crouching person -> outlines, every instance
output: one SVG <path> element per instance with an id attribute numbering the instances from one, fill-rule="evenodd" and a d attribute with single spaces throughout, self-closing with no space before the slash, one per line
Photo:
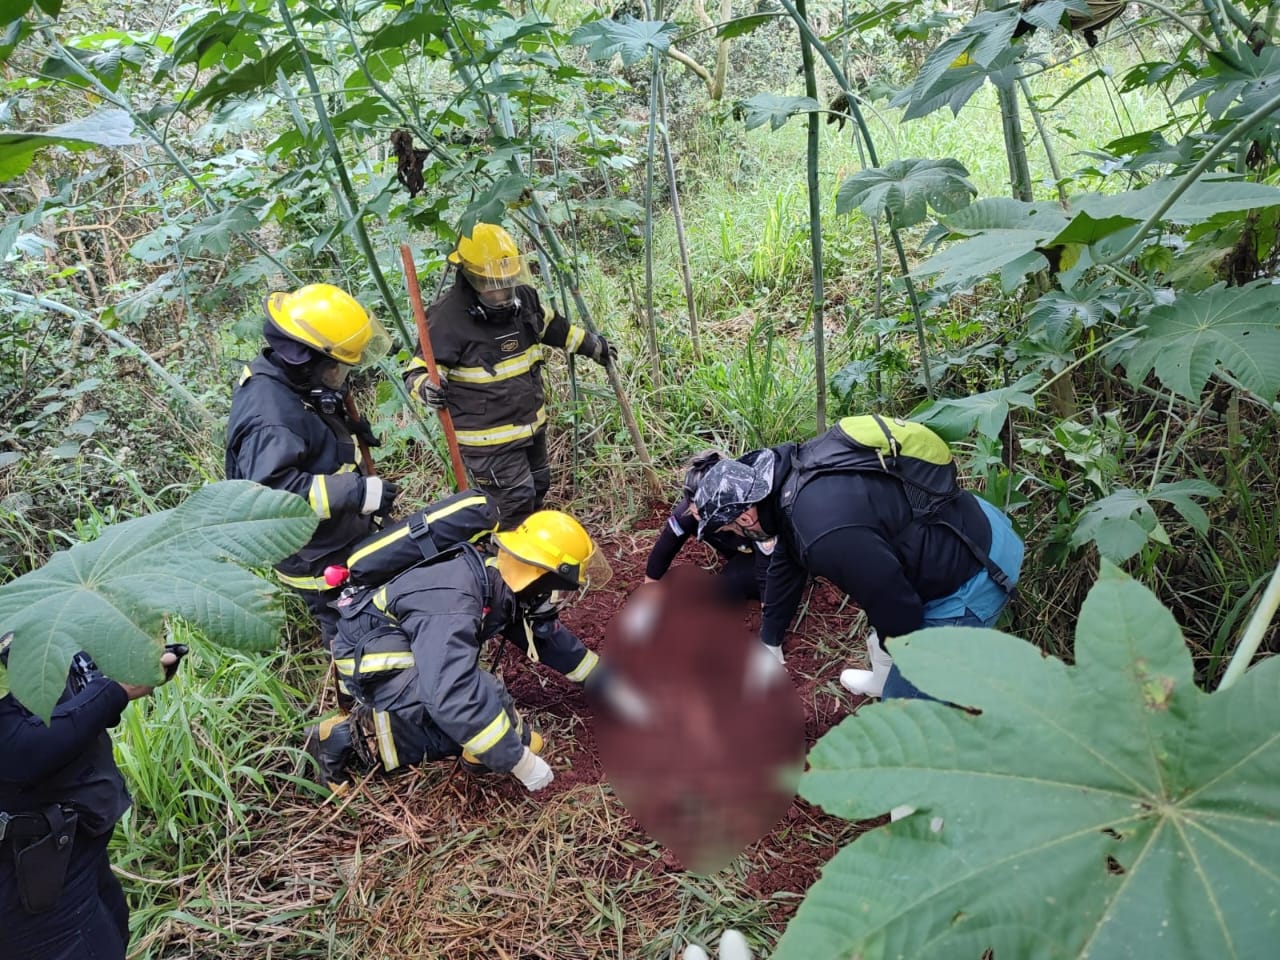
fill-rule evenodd
<path id="1" fill-rule="evenodd" d="M 458 755 L 469 769 L 514 775 L 530 792 L 542 789 L 553 781 L 552 769 L 539 755 L 543 739 L 523 720 L 501 682 L 478 665 L 481 647 L 500 634 L 542 662 L 598 695 L 606 674 L 596 655 L 558 620 L 558 592 L 600 587 L 612 573 L 583 526 L 559 511 L 538 511 L 514 529 L 496 533 L 486 548 L 464 543 L 376 585 L 347 589 L 337 603 L 340 616 L 333 652 L 340 681 L 357 703 L 351 714 L 334 717 L 308 731 L 308 750 L 318 763 L 322 781 L 337 792 L 350 782 L 352 768 L 375 764 L 385 770 Z"/>

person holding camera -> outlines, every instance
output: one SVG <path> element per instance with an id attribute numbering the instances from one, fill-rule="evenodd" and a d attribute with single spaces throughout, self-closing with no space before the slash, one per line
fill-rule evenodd
<path id="1" fill-rule="evenodd" d="M 111 868 L 107 850 L 113 827 L 132 802 L 114 757 L 109 729 L 118 723 L 128 702 L 150 695 L 154 687 L 119 683 L 103 675 L 83 652 L 73 658 L 65 688 L 48 724 L 25 709 L 11 693 L 0 698 L 0 917 L 0 957 L 28 960 L 124 960 L 129 937 L 129 914 L 123 891 Z M 163 683 L 171 678 L 186 647 L 169 646 L 162 655 Z M 0 662 L 6 662 L 10 634 L 0 638 Z"/>
<path id="2" fill-rule="evenodd" d="M 233 395 L 226 440 L 225 472 L 228 479 L 245 479 L 305 497 L 320 520 L 311 541 L 275 566 L 278 579 L 301 596 L 320 624 L 325 647 L 330 647 L 338 617 L 329 605 L 339 594 L 323 580 L 325 567 L 344 562 L 352 546 L 367 537 L 391 510 L 399 487 L 373 474 L 371 464 L 363 462 L 359 441 L 377 445 L 367 420 L 350 418 L 347 403 L 347 376 L 356 366 L 370 363 L 385 354 L 390 342 L 380 323 L 346 292 L 329 284 L 311 284 L 290 293 L 272 293 L 266 300 L 263 334 L 266 345 L 259 357 L 246 366 Z"/>
<path id="3" fill-rule="evenodd" d="M 532 284 L 529 268 L 510 234 L 500 226 L 478 222 L 448 258 L 458 269 L 457 281 L 427 312 L 430 342 L 441 380 L 438 386 L 431 381 L 420 349 L 403 373 L 406 389 L 431 407 L 450 411 L 464 465 L 476 487 L 489 495 L 499 509 L 502 528 L 513 529 L 542 506 L 552 478 L 547 452 L 545 394 L 541 370 L 549 346 L 586 356 L 603 366 L 611 362 L 613 351 L 606 338 L 574 324 L 542 304 Z"/>

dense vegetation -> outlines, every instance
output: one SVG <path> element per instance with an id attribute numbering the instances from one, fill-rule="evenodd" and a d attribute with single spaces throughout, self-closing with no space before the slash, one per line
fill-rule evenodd
<path id="1" fill-rule="evenodd" d="M 615 376 L 552 364 L 556 494 L 604 537 L 623 536 L 691 452 L 716 444 L 736 451 L 809 435 L 842 413 L 875 408 L 923 418 L 956 444 L 972 487 L 1011 511 L 1030 549 L 1011 631 L 1069 662 L 1079 614 L 1103 556 L 1152 590 L 1176 618 L 1201 686 L 1215 687 L 1280 557 L 1278 218 L 1275 13 L 1259 5 L 1144 6 L 1109 24 L 1096 48 L 1060 26 L 1085 14 L 1074 0 L 956 12 L 926 0 L 855 10 L 833 2 L 591 7 L 587 4 L 265 2 L 110 9 L 45 0 L 10 5 L 2 43 L 7 93 L 0 115 L 5 317 L 0 342 L 0 577 L 14 578 L 117 521 L 174 506 L 221 473 L 220 430 L 239 365 L 256 351 L 264 293 L 322 279 L 347 286 L 388 321 L 401 352 L 359 385 L 360 403 L 384 438 L 377 458 L 417 502 L 445 491 L 445 457 L 435 421 L 406 400 L 396 372 L 414 342 L 397 248 L 409 243 L 429 298 L 457 234 L 479 219 L 505 220 L 540 257 L 542 287 L 562 311 L 605 332 L 623 353 Z M 132 716 L 120 743 L 139 806 L 121 834 L 117 862 L 140 876 L 199 877 L 175 903 L 158 883 L 135 880 L 142 955 L 164 956 L 184 923 L 211 930 L 218 955 L 260 956 L 265 929 L 293 939 L 290 956 L 321 955 L 346 941 L 329 919 L 361 912 L 320 868 L 310 882 L 333 902 L 300 907 L 269 870 L 270 855 L 246 852 L 309 787 L 295 747 L 323 670 L 306 636 L 268 657 L 213 653 L 196 635 L 191 677 Z M 777 936 L 740 888 L 713 878 L 681 892 L 700 925 L 736 921 L 765 944 Z M 555 834 L 552 825 L 507 810 L 539 838 Z M 580 900 L 576 909 L 606 917 L 622 908 Z M 502 858 L 488 835 L 470 853 Z M 1275 628 L 1255 638 L 1274 650 Z"/>

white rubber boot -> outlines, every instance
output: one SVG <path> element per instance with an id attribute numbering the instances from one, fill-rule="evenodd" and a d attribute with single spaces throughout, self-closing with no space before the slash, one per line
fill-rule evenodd
<path id="1" fill-rule="evenodd" d="M 851 693 L 872 697 L 880 697 L 890 669 L 893 662 L 891 656 L 884 650 L 876 631 L 872 630 L 867 636 L 866 640 L 871 670 L 851 668 L 843 671 L 839 678 L 840 684 Z"/>

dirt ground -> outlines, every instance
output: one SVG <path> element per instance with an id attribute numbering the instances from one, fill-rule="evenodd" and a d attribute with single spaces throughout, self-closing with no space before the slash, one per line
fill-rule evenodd
<path id="1" fill-rule="evenodd" d="M 605 777 L 592 732 L 592 708 L 578 687 L 507 646 L 497 666 L 520 709 L 545 733 L 555 780 L 548 789 L 531 796 L 511 777 L 468 775 L 452 762 L 434 763 L 390 777 L 369 777 L 350 794 L 318 807 L 310 796 L 281 797 L 263 828 L 278 831 L 278 844 L 250 847 L 235 868 L 237 889 L 221 898 L 206 889 L 191 913 L 239 935 L 210 942 L 207 933 L 175 927 L 153 933 L 165 956 L 222 957 L 499 958 L 503 960 L 625 958 L 675 958 L 689 939 L 712 943 L 727 923 L 740 928 L 766 957 L 824 863 L 871 822 L 851 825 L 796 798 L 772 829 L 723 869 L 708 875 L 689 873 L 672 853 L 648 837 L 619 801 Z M 806 748 L 861 702 L 838 687 L 838 672 L 863 654 L 858 614 L 833 587 L 811 584 L 787 644 L 787 671 L 803 707 Z M 667 505 L 655 503 L 630 532 L 598 539 L 615 572 L 608 586 L 579 600 L 561 619 L 607 658 L 607 625 L 642 581 L 646 555 L 667 514 Z M 675 562 L 710 565 L 714 555 L 701 544 L 690 543 Z M 752 630 L 758 625 L 759 605 L 752 603 L 746 615 Z"/>

